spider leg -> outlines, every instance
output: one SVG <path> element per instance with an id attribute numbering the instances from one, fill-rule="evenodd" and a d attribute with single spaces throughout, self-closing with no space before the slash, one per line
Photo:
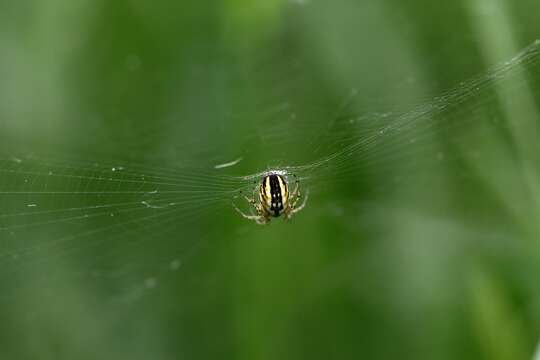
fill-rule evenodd
<path id="1" fill-rule="evenodd" d="M 290 206 L 293 210 L 296 206 L 296 205 L 301 198 L 301 194 L 302 193 L 298 192 L 292 197 L 291 205 Z"/>
<path id="2" fill-rule="evenodd" d="M 268 218 L 262 215 L 253 215 L 255 214 L 248 215 L 244 213 L 239 209 L 233 204 L 233 205 L 237 212 L 243 216 L 245 218 L 249 220 L 253 220 L 259 225 L 265 225 L 269 222 Z M 260 210 L 257 206 L 257 213 L 260 213 Z"/>
<path id="3" fill-rule="evenodd" d="M 298 189 L 299 191 L 299 181 L 296 175 L 294 173 L 293 176 L 295 179 L 295 186 L 293 192 L 291 194 L 291 198 L 294 199 L 298 196 L 299 196 Z"/>
<path id="4" fill-rule="evenodd" d="M 299 181 L 296 176 L 296 175 L 293 174 L 296 180 L 295 181 L 295 186 L 293 190 L 290 194 L 289 198 L 290 198 L 291 207 L 292 207 L 293 209 L 301 195 L 299 191 Z"/>
<path id="5" fill-rule="evenodd" d="M 257 208 L 256 197 L 255 192 L 256 194 L 257 186 L 254 186 L 252 190 L 252 196 L 251 198 L 244 194 L 245 193 L 241 190 L 240 189 L 240 193 L 244 198 L 247 201 L 255 207 Z"/>
<path id="6" fill-rule="evenodd" d="M 256 220 L 256 223 L 259 225 L 265 225 L 269 222 L 268 218 L 264 217 L 265 216 L 260 216 L 259 219 Z"/>
<path id="7" fill-rule="evenodd" d="M 243 197 L 243 198 L 251 204 L 255 206 L 256 206 L 256 203 L 254 195 L 252 198 L 251 198 L 244 194 L 244 193 L 241 189 L 239 192 Z"/>
<path id="8" fill-rule="evenodd" d="M 249 215 L 240 210 L 232 200 L 232 204 L 235 210 L 246 219 L 255 221 L 259 225 L 264 225 L 268 223 L 269 219 L 265 215 L 261 205 L 256 202 L 255 198 L 255 194 L 256 188 L 253 188 L 253 198 L 249 198 L 248 196 L 244 195 L 242 191 L 239 192 L 244 198 L 247 201 L 255 208 L 257 215 L 253 214 L 253 209 L 251 209 L 251 214 Z"/>
<path id="9" fill-rule="evenodd" d="M 256 215 L 251 212 L 251 215 L 246 214 L 238 208 L 234 201 L 232 201 L 232 204 L 235 210 L 241 215 L 245 218 L 250 220 L 254 220 L 258 221 L 259 220 L 261 216 L 260 214 Z M 244 196 L 242 191 L 240 191 L 240 193 L 244 198 L 247 201 L 255 207 L 258 213 L 259 213 L 258 208 L 254 199 L 251 199 L 245 195 Z"/>
<path id="10" fill-rule="evenodd" d="M 251 220 L 257 220 L 261 217 L 260 215 L 256 215 L 252 214 L 250 215 L 246 214 L 239 209 L 233 201 L 232 204 L 235 210 L 241 215 L 245 218 Z"/>
<path id="11" fill-rule="evenodd" d="M 244 196 L 245 200 L 249 202 L 250 204 L 255 205 L 256 205 L 255 199 L 253 198 L 249 198 L 249 197 L 244 195 L 243 198 Z"/>
<path id="12" fill-rule="evenodd" d="M 302 210 L 305 206 L 307 202 L 309 193 L 309 191 L 307 190 L 303 201 L 302 204 L 298 207 L 296 207 L 296 204 L 300 198 L 299 195 L 297 198 L 291 206 L 290 216 L 291 216 L 297 213 Z"/>
<path id="13" fill-rule="evenodd" d="M 302 195 L 297 186 L 294 191 L 291 195 L 291 205 L 290 205 L 292 209 L 296 208 L 296 206 L 299 200 L 301 199 Z"/>

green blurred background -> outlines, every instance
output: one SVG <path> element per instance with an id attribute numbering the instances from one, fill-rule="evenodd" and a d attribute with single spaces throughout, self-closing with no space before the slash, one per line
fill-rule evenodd
<path id="1" fill-rule="evenodd" d="M 533 359 L 540 328 L 540 188 L 539 153 L 540 2 L 529 0 L 394 1 L 312 0 L 132 1 L 3 0 L 0 7 L 0 359 Z M 305 209 L 289 222 L 279 219 L 261 228 L 237 215 L 230 204 L 240 189 L 251 189 L 253 180 L 240 178 L 274 168 L 294 167 L 310 197 Z M 238 165 L 214 168 L 240 158 Z"/>

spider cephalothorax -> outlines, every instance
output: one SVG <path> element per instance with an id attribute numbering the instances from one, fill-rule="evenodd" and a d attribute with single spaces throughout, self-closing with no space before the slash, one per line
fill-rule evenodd
<path id="1" fill-rule="evenodd" d="M 301 205 L 297 207 L 298 202 L 301 198 L 301 194 L 299 188 L 299 181 L 295 178 L 295 189 L 290 194 L 287 179 L 284 173 L 274 171 L 266 174 L 262 179 L 258 186 L 256 184 L 253 190 L 252 197 L 243 196 L 255 208 L 255 215 L 252 211 L 250 215 L 244 213 L 233 204 L 236 210 L 245 218 L 256 221 L 259 224 L 265 224 L 269 222 L 272 217 L 278 217 L 283 214 L 287 220 L 304 208 L 307 200 L 307 195 Z M 255 195 L 258 187 L 258 197 Z"/>

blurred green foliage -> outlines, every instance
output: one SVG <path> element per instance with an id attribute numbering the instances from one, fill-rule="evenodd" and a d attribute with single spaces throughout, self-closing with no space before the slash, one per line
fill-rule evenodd
<path id="1" fill-rule="evenodd" d="M 4 359 L 443 359 L 532 359 L 540 328 L 539 249 L 540 182 L 538 129 L 540 56 L 540 2 L 529 0 L 465 0 L 456 2 L 319 0 L 129 1 L 6 0 L 0 4 L 0 356 Z M 310 165 L 323 158 L 323 166 L 301 168 L 302 187 L 311 191 L 307 208 L 287 224 L 278 219 L 263 229 L 240 218 L 229 204 L 235 190 L 252 184 L 229 183 L 225 175 L 248 175 L 273 167 Z M 152 181 L 182 193 L 175 197 L 157 197 Z M 176 201 L 178 212 L 141 205 Z M 216 172 L 213 166 L 241 158 L 239 165 Z M 126 202 L 139 204 L 131 210 L 121 206 Z"/>

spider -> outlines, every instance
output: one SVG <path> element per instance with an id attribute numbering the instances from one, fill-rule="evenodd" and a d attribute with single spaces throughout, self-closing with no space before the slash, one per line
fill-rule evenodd
<path id="1" fill-rule="evenodd" d="M 239 209 L 233 201 L 233 206 L 244 218 L 255 221 L 257 224 L 262 225 L 269 223 L 272 217 L 278 217 L 283 214 L 287 220 L 304 208 L 308 198 L 307 193 L 302 203 L 298 206 L 297 205 L 301 197 L 299 189 L 299 180 L 295 176 L 295 189 L 289 194 L 289 187 L 286 178 L 282 172 L 272 171 L 263 177 L 259 185 L 254 186 L 251 198 L 244 195 L 242 196 L 254 207 L 256 214 L 254 214 L 252 210 L 250 215 L 246 214 Z M 257 186 L 258 188 L 258 200 L 256 197 Z"/>

